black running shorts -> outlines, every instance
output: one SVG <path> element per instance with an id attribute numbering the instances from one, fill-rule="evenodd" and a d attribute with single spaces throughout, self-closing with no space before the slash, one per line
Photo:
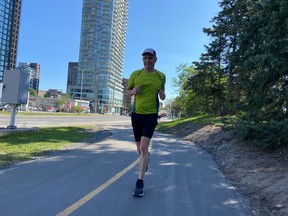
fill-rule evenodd
<path id="1" fill-rule="evenodd" d="M 132 125 L 134 134 L 135 141 L 138 142 L 140 141 L 142 136 L 143 136 L 147 137 L 151 139 L 153 135 L 155 128 L 156 127 L 158 123 L 157 118 L 158 120 L 158 114 L 140 114 L 132 113 L 131 118 Z"/>

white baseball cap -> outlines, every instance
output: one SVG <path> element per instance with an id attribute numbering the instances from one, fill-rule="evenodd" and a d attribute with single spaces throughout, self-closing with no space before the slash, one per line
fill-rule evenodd
<path id="1" fill-rule="evenodd" d="M 145 54 L 149 54 L 155 56 L 156 58 L 156 51 L 155 50 L 151 48 L 148 48 L 144 50 L 142 54 L 142 56 Z"/>

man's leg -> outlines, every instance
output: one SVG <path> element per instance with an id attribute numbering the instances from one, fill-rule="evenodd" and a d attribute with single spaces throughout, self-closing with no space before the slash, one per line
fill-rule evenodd
<path id="1" fill-rule="evenodd" d="M 139 154 L 140 155 L 141 155 L 140 146 L 141 141 L 137 142 L 136 143 L 137 150 Z"/>
<path id="2" fill-rule="evenodd" d="M 134 196 L 137 197 L 142 197 L 144 194 L 144 182 L 143 182 L 146 170 L 149 162 L 149 158 L 150 158 L 148 150 L 150 142 L 150 139 L 146 137 L 141 137 L 141 141 L 140 142 L 136 142 L 138 152 L 140 153 L 139 164 L 139 174 L 135 189 L 133 193 Z"/>
<path id="3" fill-rule="evenodd" d="M 150 157 L 149 152 L 149 147 L 151 138 L 153 135 L 154 130 L 156 125 L 157 125 L 157 115 L 146 115 L 140 117 L 145 119 L 142 119 L 140 127 L 136 127 L 136 123 L 135 120 L 133 126 L 134 132 L 135 140 L 137 140 L 136 142 L 138 153 L 140 154 L 139 163 L 139 174 L 135 189 L 133 193 L 134 197 L 140 197 L 144 196 L 144 184 L 143 180 L 144 180 L 145 173 L 147 170 L 148 165 Z M 141 137 L 140 141 L 139 139 L 139 134 Z"/>
<path id="4" fill-rule="evenodd" d="M 140 151 L 139 169 L 139 175 L 138 179 L 143 180 L 145 175 L 146 170 L 149 162 L 150 156 L 148 150 L 149 150 L 150 138 L 143 136 L 141 138 L 141 142 L 139 144 L 139 149 L 137 144 L 138 153 Z"/>

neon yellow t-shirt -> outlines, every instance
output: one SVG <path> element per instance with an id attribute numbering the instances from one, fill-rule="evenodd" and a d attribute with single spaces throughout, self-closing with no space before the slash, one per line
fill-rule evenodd
<path id="1" fill-rule="evenodd" d="M 159 107 L 159 101 L 158 94 L 161 89 L 164 89 L 166 81 L 166 77 L 165 74 L 157 70 L 154 70 L 154 72 L 146 72 L 142 69 L 133 72 L 130 77 L 128 81 L 128 89 L 133 89 L 134 87 L 141 86 L 141 93 L 135 97 L 134 103 L 134 107 L 132 112 L 139 114 L 153 114 L 158 113 Z"/>

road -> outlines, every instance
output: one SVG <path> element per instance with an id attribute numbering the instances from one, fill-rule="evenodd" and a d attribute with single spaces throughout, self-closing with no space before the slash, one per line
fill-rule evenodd
<path id="1" fill-rule="evenodd" d="M 171 135 L 156 133 L 153 139 L 151 149 L 151 160 L 145 180 L 145 196 L 141 198 L 134 198 L 132 194 L 137 176 L 137 155 L 128 117 L 101 116 L 100 120 L 95 116 L 94 120 L 90 117 L 89 123 L 96 123 L 113 133 L 110 137 L 100 142 L 89 145 L 83 148 L 18 165 L 10 169 L 2 170 L 0 174 L 0 215 L 7 216 L 47 216 L 55 215 L 104 216 L 178 216 L 247 216 L 252 215 L 243 199 L 219 170 L 212 158 L 208 153 L 189 142 L 180 140 Z M 36 120 L 29 119 L 29 124 L 40 125 L 41 118 L 47 126 L 54 123 L 58 125 L 60 119 L 49 120 L 41 116 Z M 62 117 L 61 121 L 82 123 L 88 121 L 86 117 L 79 117 L 73 119 Z"/>
<path id="2" fill-rule="evenodd" d="M 111 115 L 99 115 L 95 114 L 95 115 L 91 114 L 86 116 L 81 115 L 77 116 L 65 115 L 57 115 L 57 113 L 47 115 L 16 115 L 15 121 L 15 125 L 19 128 L 45 127 L 56 126 L 77 125 L 81 125 L 100 124 L 98 125 L 106 124 L 110 122 L 115 122 L 113 123 L 121 122 L 125 123 L 130 124 L 130 117 L 125 116 Z M 6 128 L 10 123 L 10 115 L 0 115 L 0 128 Z"/>

